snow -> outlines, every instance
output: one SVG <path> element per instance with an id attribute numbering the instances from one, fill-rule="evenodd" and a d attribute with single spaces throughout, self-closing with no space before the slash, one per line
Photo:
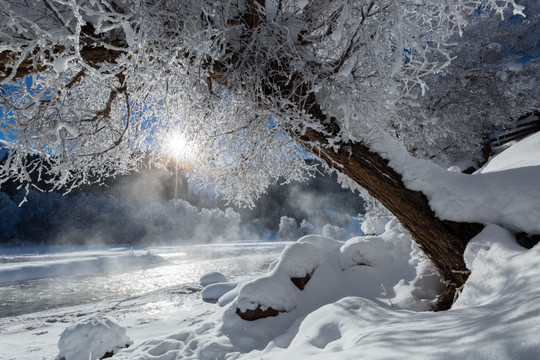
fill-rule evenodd
<path id="1" fill-rule="evenodd" d="M 389 217 L 370 217 L 372 218 L 368 218 L 362 223 L 361 228 L 365 235 L 376 235 L 384 233 L 386 224 L 392 219 Z"/>
<path id="2" fill-rule="evenodd" d="M 201 293 L 202 299 L 208 301 L 218 301 L 223 296 L 236 288 L 238 284 L 234 282 L 224 282 L 222 283 L 214 283 L 204 287 Z"/>
<path id="3" fill-rule="evenodd" d="M 510 230 L 538 229 L 538 171 L 540 147 L 534 145 L 535 136 L 524 140 L 497 156 L 478 174 L 467 176 L 432 167 L 395 155 L 391 162 L 395 166 L 411 165 L 405 180 L 415 185 L 426 180 L 425 176 L 432 176 L 429 198 L 440 213 L 459 215 L 468 219 L 483 219 L 488 226 L 469 242 L 464 257 L 471 274 L 452 309 L 444 312 L 427 312 L 442 287 L 432 265 L 395 219 L 389 221 L 374 235 L 353 237 L 344 242 L 320 236 L 306 236 L 287 246 L 265 274 L 251 272 L 249 277 L 208 285 L 204 289 L 217 304 L 203 302 L 199 293 L 186 291 L 180 295 L 177 287 L 171 287 L 133 297 L 0 319 L 1 341 L 0 358 L 19 359 L 51 358 L 51 344 L 56 344 L 64 330 L 99 315 L 114 316 L 134 343 L 128 348 L 119 350 L 114 359 L 359 359 L 535 359 L 540 358 L 540 286 L 540 244 L 528 250 L 519 246 Z M 279 315 L 246 322 L 236 312 L 260 307 L 279 310 Z M 225 260 L 231 264 L 239 262 L 234 245 L 221 244 L 232 255 Z M 311 275 L 303 290 L 294 285 L 290 278 Z M 213 258 L 204 274 L 216 270 Z M 514 204 L 523 201 L 521 210 Z M 470 198 L 461 197 L 458 193 L 466 193 Z M 245 247 L 249 253 L 257 248 Z M 22 264 L 20 270 L 30 269 Z"/>
<path id="4" fill-rule="evenodd" d="M 300 278 L 312 273 L 314 269 L 324 262 L 324 253 L 317 247 L 307 242 L 303 242 L 301 243 L 297 243 L 287 246 L 283 252 L 281 258 L 272 271 L 274 274 L 291 278 Z"/>
<path id="5" fill-rule="evenodd" d="M 212 284 L 224 282 L 228 281 L 225 275 L 224 276 L 221 272 L 215 271 L 207 273 L 201 277 L 199 281 L 202 286 L 206 286 Z"/>
<path id="6" fill-rule="evenodd" d="M 513 168 L 522 168 L 540 165 L 540 156 L 522 156 L 522 154 L 537 154 L 540 147 L 540 133 L 536 133 L 520 141 L 518 146 L 512 146 L 507 149 L 493 158 L 478 171 L 480 173 L 488 173 L 512 169 Z"/>
<path id="7" fill-rule="evenodd" d="M 67 69 L 71 60 L 75 59 L 75 57 L 71 56 L 67 57 L 63 57 L 54 59 L 53 64 L 53 70 L 58 74 L 65 72 Z"/>
<path id="8" fill-rule="evenodd" d="M 516 245 L 512 237 L 502 228 L 493 225 L 488 227 L 472 241 L 467 250 L 468 264 L 474 263 L 472 273 L 460 297 L 451 311 L 437 313 L 425 312 L 397 311 L 363 298 L 348 297 L 322 307 L 308 315 L 298 326 L 289 330 L 283 337 L 289 337 L 290 345 L 282 346 L 277 342 L 272 342 L 262 351 L 255 351 L 244 357 L 250 359 L 274 359 L 295 358 L 324 359 L 329 358 L 352 359 L 361 357 L 372 359 L 401 359 L 406 358 L 443 359 L 535 359 L 540 357 L 540 340 L 537 335 L 540 328 L 540 304 L 537 300 L 540 293 L 537 284 L 540 261 L 540 246 L 528 251 Z"/>
<path id="9" fill-rule="evenodd" d="M 119 325 L 114 318 L 106 317 L 90 317 L 68 327 L 62 334 L 58 343 L 59 351 L 58 359 L 75 360 L 91 360 L 100 359 L 108 353 L 116 353 L 119 349 L 126 348 L 134 342 L 126 335 L 126 328 Z"/>
<path id="10" fill-rule="evenodd" d="M 295 308 L 297 304 L 299 290 L 294 285 L 290 280 L 284 277 L 271 277 L 270 276 L 256 279 L 243 285 L 240 290 L 235 302 L 235 306 L 243 312 L 247 310 L 255 310 L 259 305 L 263 311 L 271 308 L 280 311 L 289 312 Z"/>
<path id="11" fill-rule="evenodd" d="M 510 168 L 499 171 L 487 172 L 470 175 L 457 173 L 443 169 L 428 161 L 411 157 L 406 151 L 402 145 L 385 133 L 373 129 L 369 140 L 369 144 L 373 150 L 389 160 L 389 165 L 402 175 L 403 180 L 409 189 L 421 191 L 427 196 L 431 207 L 439 217 L 447 220 L 482 223 L 486 225 L 491 224 L 496 224 L 517 233 L 524 232 L 535 234 L 540 234 L 540 224 L 537 213 L 529 210 L 538 208 L 540 201 L 540 187 L 537 182 L 540 177 L 540 166 L 534 166 Z M 518 142 L 515 152 L 519 154 L 518 158 L 525 159 L 530 164 L 540 164 L 539 148 L 537 148 L 528 153 L 524 150 L 520 150 L 522 144 Z M 511 155 L 515 162 L 519 161 L 515 155 Z"/>

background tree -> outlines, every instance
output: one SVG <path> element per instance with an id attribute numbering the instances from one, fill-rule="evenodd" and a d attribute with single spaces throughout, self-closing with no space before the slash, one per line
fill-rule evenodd
<path id="1" fill-rule="evenodd" d="M 303 160 L 307 150 L 347 177 L 342 182 L 362 186 L 401 220 L 452 287 L 459 287 L 467 279 L 462 254 L 468 240 L 480 229 L 481 225 L 444 221 L 435 214 L 421 188 L 409 189 L 401 143 L 414 150 L 421 129 L 414 124 L 420 106 L 419 126 L 427 119 L 441 125 L 437 132 L 460 136 L 435 114 L 428 117 L 422 96 L 441 79 L 447 80 L 454 53 L 464 49 L 460 36 L 469 24 L 491 17 L 523 14 L 524 7 L 514 1 L 476 0 L 365 1 L 359 0 L 266 1 L 258 0 L 197 1 L 108 1 L 42 0 L 29 6 L 25 0 L 3 0 L 0 12 L 0 75 L 4 116 L 4 137 L 15 143 L 0 177 L 28 177 L 22 152 L 44 152 L 55 186 L 73 186 L 140 167 L 140 154 L 149 148 L 157 152 L 173 132 L 182 132 L 190 145 L 190 161 L 207 177 L 218 183 L 230 198 L 247 202 L 278 178 L 299 179 L 316 170 Z M 506 114 L 522 110 L 517 102 L 509 102 Z M 468 71 L 451 75 L 465 81 Z M 537 26 L 537 13 L 532 13 L 530 26 Z M 469 94 L 452 91 L 458 99 L 467 98 Z M 33 171 L 41 171 L 37 162 Z"/>

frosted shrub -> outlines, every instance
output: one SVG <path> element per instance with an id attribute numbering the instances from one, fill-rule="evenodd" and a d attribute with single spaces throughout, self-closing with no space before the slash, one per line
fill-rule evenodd
<path id="1" fill-rule="evenodd" d="M 348 238 L 348 232 L 340 227 L 334 225 L 328 224 L 322 228 L 322 234 L 323 236 L 338 240 L 344 240 Z"/>
<path id="2" fill-rule="evenodd" d="M 224 240 L 236 237 L 240 229 L 239 225 L 240 223 L 240 215 L 230 208 L 228 208 L 224 211 L 217 209 L 202 209 L 198 216 L 200 220 L 196 230 L 195 236 L 203 241 Z"/>
<path id="3" fill-rule="evenodd" d="M 166 210 L 168 209 L 161 204 L 156 202 L 147 205 L 139 216 L 145 230 L 145 237 L 151 241 L 157 241 L 170 237 L 173 230 L 173 221 L 171 212 Z"/>
<path id="4" fill-rule="evenodd" d="M 300 237 L 300 231 L 298 227 L 297 221 L 293 218 L 285 216 L 283 216 L 280 220 L 278 235 L 281 239 L 288 240 L 294 239 L 295 240 Z"/>
<path id="5" fill-rule="evenodd" d="M 314 233 L 315 231 L 315 226 L 311 223 L 305 219 L 300 223 L 300 230 L 302 234 L 302 236 L 305 235 L 309 235 Z"/>

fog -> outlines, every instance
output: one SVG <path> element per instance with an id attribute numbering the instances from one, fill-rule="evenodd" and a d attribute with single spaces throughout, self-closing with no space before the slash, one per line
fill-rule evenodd
<path id="1" fill-rule="evenodd" d="M 336 177 L 322 174 L 303 183 L 294 182 L 286 185 L 275 185 L 270 187 L 267 193 L 257 200 L 255 208 L 230 207 L 211 190 L 199 190 L 190 180 L 183 168 L 177 173 L 174 169 L 156 168 L 147 168 L 135 174 L 108 179 L 105 184 L 86 186 L 66 196 L 59 193 L 31 191 L 27 194 L 13 191 L 13 186 L 3 187 L 0 193 L 0 243 L 16 245 L 75 244 L 132 244 L 216 243 L 241 239 L 262 240 L 291 239 L 309 233 L 323 234 L 324 227 L 327 235 L 342 237 L 346 234 L 338 228 L 348 228 L 363 212 L 363 202 L 359 196 L 338 186 Z M 24 196 L 27 202 L 19 206 Z"/>

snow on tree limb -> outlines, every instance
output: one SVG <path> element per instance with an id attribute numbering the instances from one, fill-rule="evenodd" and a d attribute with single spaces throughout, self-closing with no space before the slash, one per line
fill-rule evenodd
<path id="1" fill-rule="evenodd" d="M 231 198 L 246 200 L 280 177 L 297 180 L 313 169 L 303 162 L 303 152 L 294 141 L 312 131 L 324 133 L 328 140 L 324 143 L 304 143 L 316 154 L 336 150 L 348 141 L 359 140 L 355 131 L 360 123 L 392 130 L 401 111 L 417 101 L 418 94 L 425 92 L 432 77 L 441 75 L 453 60 L 452 45 L 480 4 L 490 7 L 503 16 L 505 9 L 521 14 L 524 9 L 513 1 L 500 2 L 471 0 L 451 1 L 279 1 L 193 1 L 173 2 L 105 1 L 97 2 L 53 0 L 35 1 L 31 7 L 21 0 L 1 0 L 0 5 L 0 80 L 3 85 L 1 99 L 5 121 L 4 136 L 17 144 L 14 148 L 46 154 L 51 173 L 59 186 L 92 181 L 104 175 L 128 171 L 137 167 L 144 152 L 159 150 L 160 137 L 181 131 L 197 150 L 196 165 L 228 190 Z M 12 154 L 0 177 L 17 176 L 23 181 L 27 176 L 14 170 L 26 168 L 23 152 Z M 33 85 L 27 87 L 23 78 L 29 74 Z M 315 103 L 321 116 L 313 117 Z"/>

